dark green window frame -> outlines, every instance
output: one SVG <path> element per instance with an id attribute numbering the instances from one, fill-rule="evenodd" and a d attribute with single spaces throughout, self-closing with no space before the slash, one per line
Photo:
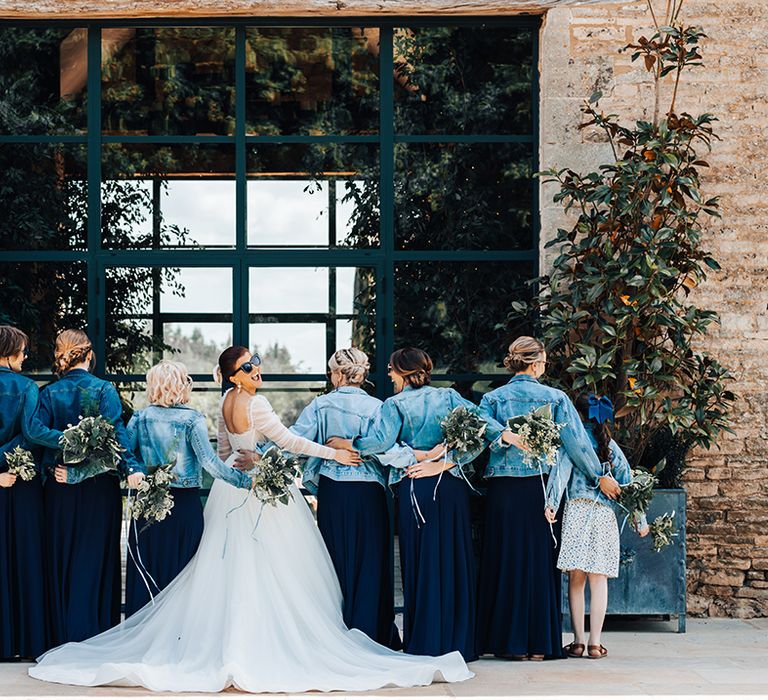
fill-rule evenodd
<path id="1" fill-rule="evenodd" d="M 107 267 L 218 267 L 232 269 L 232 328 L 234 344 L 252 345 L 248 325 L 256 316 L 249 311 L 248 284 L 250 270 L 260 267 L 372 267 L 376 274 L 376 368 L 373 380 L 382 399 L 391 392 L 386 373 L 387 358 L 394 348 L 394 267 L 401 262 L 519 262 L 530 266 L 531 278 L 538 274 L 539 207 L 537 182 L 531 184 L 532 247 L 525 250 L 473 250 L 440 251 L 398 250 L 394 240 L 394 152 L 397 143 L 532 143 L 534 172 L 538 167 L 538 36 L 540 17 L 522 16 L 503 18 L 471 17 L 376 17 L 353 18 L 227 18 L 123 19 L 92 22 L 64 21 L 58 22 L 0 21 L 0 26 L 88 28 L 87 131 L 84 135 L 62 136 L 0 136 L 0 143 L 77 143 L 86 145 L 88 181 L 87 213 L 88 217 L 87 249 L 83 251 L 0 251 L 0 262 L 57 262 L 80 261 L 86 264 L 88 292 L 87 329 L 97 348 L 97 374 L 116 381 L 142 381 L 144 376 L 105 374 L 104 353 L 105 275 Z M 400 26 L 480 26 L 530 27 L 534 34 L 531 83 L 532 133 L 476 135 L 410 135 L 395 133 L 393 80 L 380 80 L 380 133 L 370 136 L 247 136 L 245 115 L 246 27 L 264 26 L 319 27 L 371 26 L 380 30 L 380 76 L 392 76 L 394 71 L 393 29 Z M 236 32 L 235 59 L 236 129 L 232 136 L 109 136 L 101 133 L 101 28 L 127 26 L 136 27 L 182 26 L 234 27 Z M 103 250 L 100 226 L 100 189 L 102 178 L 102 146 L 107 143 L 203 144 L 235 144 L 236 234 L 234 250 Z M 372 143 L 380 148 L 380 247 L 372 249 L 248 248 L 246 212 L 246 153 L 249 145 L 259 143 Z M 453 382 L 498 379 L 500 373 L 435 374 L 433 379 Z M 271 380 L 324 381 L 324 374 L 268 375 Z M 203 320 L 192 314 L 183 320 Z M 208 380 L 207 376 L 195 375 L 196 379 Z"/>

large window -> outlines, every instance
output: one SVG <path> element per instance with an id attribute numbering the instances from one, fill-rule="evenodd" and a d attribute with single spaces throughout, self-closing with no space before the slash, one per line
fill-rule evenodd
<path id="1" fill-rule="evenodd" d="M 97 347 L 97 372 L 117 382 L 140 404 L 143 374 L 157 359 L 174 356 L 187 364 L 197 380 L 196 406 L 211 407 L 217 395 L 210 374 L 220 350 L 233 342 L 260 350 L 275 406 L 288 421 L 325 382 L 325 360 L 335 348 L 355 344 L 371 354 L 376 393 L 387 396 L 386 359 L 395 346 L 424 346 L 436 360 L 436 382 L 457 384 L 464 393 L 481 392 L 504 374 L 499 363 L 512 330 L 504 322 L 511 302 L 527 293 L 526 282 L 537 274 L 537 44 L 538 18 L 483 20 L 314 21 L 193 21 L 182 27 L 163 22 L 40 25 L 0 23 L 0 322 L 18 324 L 34 338 L 29 368 L 43 375 L 49 372 L 53 338 L 65 326 L 87 327 Z"/>

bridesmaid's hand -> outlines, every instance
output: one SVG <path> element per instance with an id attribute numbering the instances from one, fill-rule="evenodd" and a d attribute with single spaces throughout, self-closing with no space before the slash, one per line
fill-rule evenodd
<path id="1" fill-rule="evenodd" d="M 4 488 L 8 488 L 12 487 L 15 483 L 17 479 L 17 475 L 8 473 L 7 472 L 0 474 L 0 487 Z"/>
<path id="2" fill-rule="evenodd" d="M 261 454 L 255 451 L 240 449 L 238 451 L 238 455 L 232 466 L 236 469 L 242 471 L 250 471 L 261 459 Z"/>
<path id="3" fill-rule="evenodd" d="M 54 478 L 57 483 L 67 483 L 67 467 L 61 465 L 57 465 L 54 471 Z"/>
<path id="4" fill-rule="evenodd" d="M 439 458 L 444 454 L 446 447 L 444 444 L 439 444 L 434 446 L 431 450 L 427 451 L 414 449 L 412 450 L 418 462 L 429 461 L 435 460 Z"/>
<path id="5" fill-rule="evenodd" d="M 338 451 L 340 450 L 353 451 L 352 439 L 345 439 L 338 437 L 332 437 L 325 442 L 326 446 L 330 447 Z"/>
<path id="6" fill-rule="evenodd" d="M 131 474 L 127 478 L 127 484 L 130 489 L 137 489 L 139 485 L 140 485 L 144 478 L 144 474 L 139 472 Z"/>
<path id="7" fill-rule="evenodd" d="M 527 444 L 522 437 L 508 429 L 502 431 L 501 438 L 505 444 L 514 446 L 525 451 L 529 451 Z"/>
<path id="8" fill-rule="evenodd" d="M 649 534 L 650 530 L 649 526 L 650 525 L 646 524 L 641 528 L 637 531 L 639 536 L 642 538 L 646 537 Z"/>
<path id="9" fill-rule="evenodd" d="M 336 449 L 334 460 L 337 462 L 346 466 L 358 466 L 362 463 L 362 459 L 359 453 L 355 451 L 347 449 Z"/>
<path id="10" fill-rule="evenodd" d="M 617 481 L 611 475 L 600 476 L 599 487 L 602 493 L 611 500 L 615 500 L 621 493 L 621 488 Z"/>
<path id="11" fill-rule="evenodd" d="M 546 507 L 544 511 L 544 515 L 546 520 L 551 524 L 555 524 L 557 522 L 556 517 L 556 512 L 550 507 Z"/>
<path id="12" fill-rule="evenodd" d="M 445 460 L 437 462 L 421 462 L 415 465 L 408 467 L 406 471 L 407 476 L 415 479 L 435 476 L 454 467 L 455 463 Z"/>

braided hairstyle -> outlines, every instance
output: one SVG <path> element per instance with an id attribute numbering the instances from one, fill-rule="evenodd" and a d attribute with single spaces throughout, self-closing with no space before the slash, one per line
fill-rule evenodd
<path id="1" fill-rule="evenodd" d="M 507 355 L 504 359 L 504 366 L 515 374 L 525 371 L 534 363 L 543 359 L 542 356 L 545 351 L 544 345 L 538 340 L 532 337 L 526 336 L 519 337 L 509 346 Z"/>
<path id="2" fill-rule="evenodd" d="M 93 350 L 92 344 L 85 331 L 74 329 L 70 329 L 60 332 L 55 341 L 54 364 L 53 370 L 57 375 L 61 375 L 65 373 L 75 366 L 83 362 Z"/>
<path id="3" fill-rule="evenodd" d="M 575 400 L 575 406 L 581 417 L 591 428 L 597 442 L 597 454 L 601 463 L 612 462 L 612 452 L 610 448 L 610 443 L 612 439 L 612 435 L 607 421 L 600 423 L 593 419 L 589 419 L 589 398 L 587 394 L 582 394 Z"/>
<path id="4" fill-rule="evenodd" d="M 368 357 L 364 352 L 356 348 L 348 348 L 338 350 L 328 359 L 328 366 L 331 371 L 339 371 L 344 378 L 347 385 L 352 386 L 359 386 L 363 384 L 367 378 L 370 369 L 370 365 Z"/>

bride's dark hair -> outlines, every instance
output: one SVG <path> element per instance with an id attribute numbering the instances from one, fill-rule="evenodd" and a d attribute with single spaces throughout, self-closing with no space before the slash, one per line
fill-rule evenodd
<path id="1" fill-rule="evenodd" d="M 230 346 L 221 353 L 218 359 L 218 367 L 221 379 L 222 389 L 224 390 L 233 386 L 229 378 L 234 375 L 239 365 L 239 359 L 245 354 L 250 354 L 249 349 L 243 346 Z"/>

